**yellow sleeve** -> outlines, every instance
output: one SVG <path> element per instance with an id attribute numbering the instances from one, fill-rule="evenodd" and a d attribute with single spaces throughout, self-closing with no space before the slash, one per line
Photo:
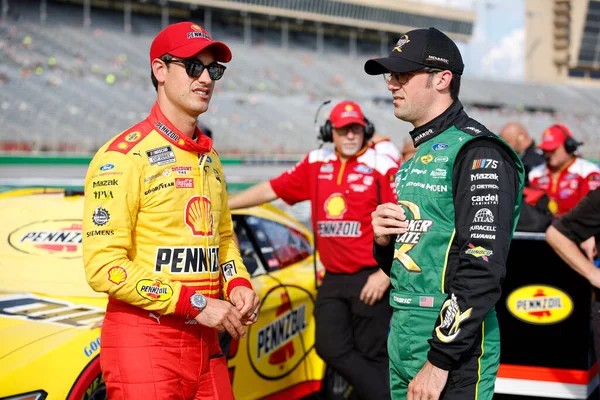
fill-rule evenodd
<path id="1" fill-rule="evenodd" d="M 220 279 L 221 281 L 222 296 L 225 300 L 229 300 L 229 295 L 232 289 L 237 286 L 245 286 L 253 289 L 249 275 L 240 255 L 239 249 L 235 243 L 233 224 L 230 210 L 228 204 L 228 197 L 224 179 L 221 183 L 223 187 L 221 194 L 221 218 L 218 225 L 220 241 L 219 246 L 219 262 L 221 269 Z M 210 156 L 216 159 L 215 165 L 218 169 L 221 177 L 224 176 L 223 169 L 218 156 L 214 153 Z"/>
<path id="2" fill-rule="evenodd" d="M 154 272 L 152 266 L 142 266 L 131 261 L 137 250 L 133 233 L 137 219 L 143 181 L 142 171 L 126 154 L 101 149 L 92 160 L 86 176 L 83 223 L 83 255 L 86 278 L 93 290 L 106 293 L 116 299 L 150 311 L 155 311 L 161 314 L 173 314 L 186 316 L 190 309 L 189 298 L 194 291 L 177 282 L 171 281 L 167 275 Z M 176 304 L 181 296 L 181 305 Z"/>

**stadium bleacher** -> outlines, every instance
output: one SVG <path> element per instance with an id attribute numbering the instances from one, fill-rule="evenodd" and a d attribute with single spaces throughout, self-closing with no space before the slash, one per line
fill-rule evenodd
<path id="1" fill-rule="evenodd" d="M 0 25 L 0 123 L 4 128 L 0 134 L 0 150 L 43 151 L 93 152 L 108 139 L 145 117 L 155 98 L 149 75 L 148 52 L 151 40 L 161 27 L 160 16 L 134 15 L 132 34 L 123 33 L 123 15 L 115 11 L 92 9 L 92 27 L 82 27 L 82 11 L 80 6 L 48 2 L 48 20 L 44 25 L 39 23 L 39 2 L 24 0 L 15 5 Z M 353 58 L 337 39 L 326 40 L 323 55 L 308 48 L 305 42 L 295 42 L 290 34 L 290 47 L 284 50 L 277 43 L 279 32 L 257 31 L 255 44 L 246 45 L 238 30 L 213 22 L 211 35 L 229 44 L 234 55 L 223 80 L 219 81 L 208 112 L 201 116 L 201 121 L 212 129 L 216 147 L 223 155 L 285 155 L 297 157 L 318 145 L 312 118 L 323 100 L 353 99 L 362 105 L 366 114 L 380 132 L 400 144 L 412 126 L 395 118 L 386 86 L 381 78 L 367 76 L 363 70 L 364 60 L 380 51 L 378 47 L 370 54 L 360 53 Z M 600 89 L 473 79 L 467 76 L 462 79 L 461 98 L 468 112 L 496 132 L 508 121 L 521 121 L 537 139 L 546 127 L 556 122 L 566 123 L 579 139 L 585 142 L 585 156 L 600 159 L 600 142 L 597 138 L 600 100 Z M 330 109 L 325 107 L 318 121 L 323 123 Z"/>

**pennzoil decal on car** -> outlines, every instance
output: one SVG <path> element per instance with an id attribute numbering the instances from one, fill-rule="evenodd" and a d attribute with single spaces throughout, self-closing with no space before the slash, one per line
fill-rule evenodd
<path id="1" fill-rule="evenodd" d="M 301 365 L 314 346 L 314 321 L 313 317 L 314 300 L 310 292 L 300 287 L 288 285 L 290 286 L 276 286 L 269 291 L 261 301 L 261 316 L 256 323 L 249 327 L 247 344 L 248 348 L 248 357 L 253 370 L 262 378 L 270 380 L 282 378 L 288 375 Z"/>
<path id="2" fill-rule="evenodd" d="M 138 281 L 136 285 L 136 290 L 139 295 L 144 298 L 151 301 L 165 301 L 170 299 L 173 294 L 173 290 L 170 285 L 162 283 L 160 280 L 147 279 L 143 279 Z"/>
<path id="3" fill-rule="evenodd" d="M 547 325 L 560 323 L 568 318 L 573 313 L 574 305 L 572 298 L 565 292 L 558 288 L 546 285 L 526 285 L 513 290 L 507 297 L 506 306 L 509 312 L 516 318 L 526 323 L 537 325 Z"/>
<path id="4" fill-rule="evenodd" d="M 70 219 L 65 220 L 51 220 L 34 222 L 19 228 L 9 234 L 8 239 L 10 245 L 17 250 L 27 254 L 43 256 L 51 256 L 61 258 L 77 258 L 82 256 L 82 220 Z"/>

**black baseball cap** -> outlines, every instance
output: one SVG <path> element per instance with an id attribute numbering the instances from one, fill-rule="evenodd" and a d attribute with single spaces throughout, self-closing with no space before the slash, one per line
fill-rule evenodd
<path id="1" fill-rule="evenodd" d="M 416 71 L 426 67 L 449 70 L 462 76 L 464 66 L 460 52 L 457 46 L 450 38 L 440 31 L 432 27 L 428 29 L 417 29 L 408 32 L 401 37 L 396 44 L 388 57 L 368 60 L 365 64 L 364 68 L 366 73 L 370 75 L 377 75 L 385 73 L 389 71 L 399 73 Z"/>

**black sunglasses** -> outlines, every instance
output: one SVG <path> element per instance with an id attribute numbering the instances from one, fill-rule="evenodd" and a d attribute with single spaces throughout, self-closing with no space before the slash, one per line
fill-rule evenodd
<path id="1" fill-rule="evenodd" d="M 216 62 L 213 62 L 207 65 L 205 65 L 197 59 L 171 59 L 163 61 L 167 64 L 172 63 L 180 63 L 184 65 L 187 75 L 193 78 L 196 78 L 202 74 L 205 68 L 208 69 L 209 76 L 214 82 L 222 78 L 227 67 Z"/>

